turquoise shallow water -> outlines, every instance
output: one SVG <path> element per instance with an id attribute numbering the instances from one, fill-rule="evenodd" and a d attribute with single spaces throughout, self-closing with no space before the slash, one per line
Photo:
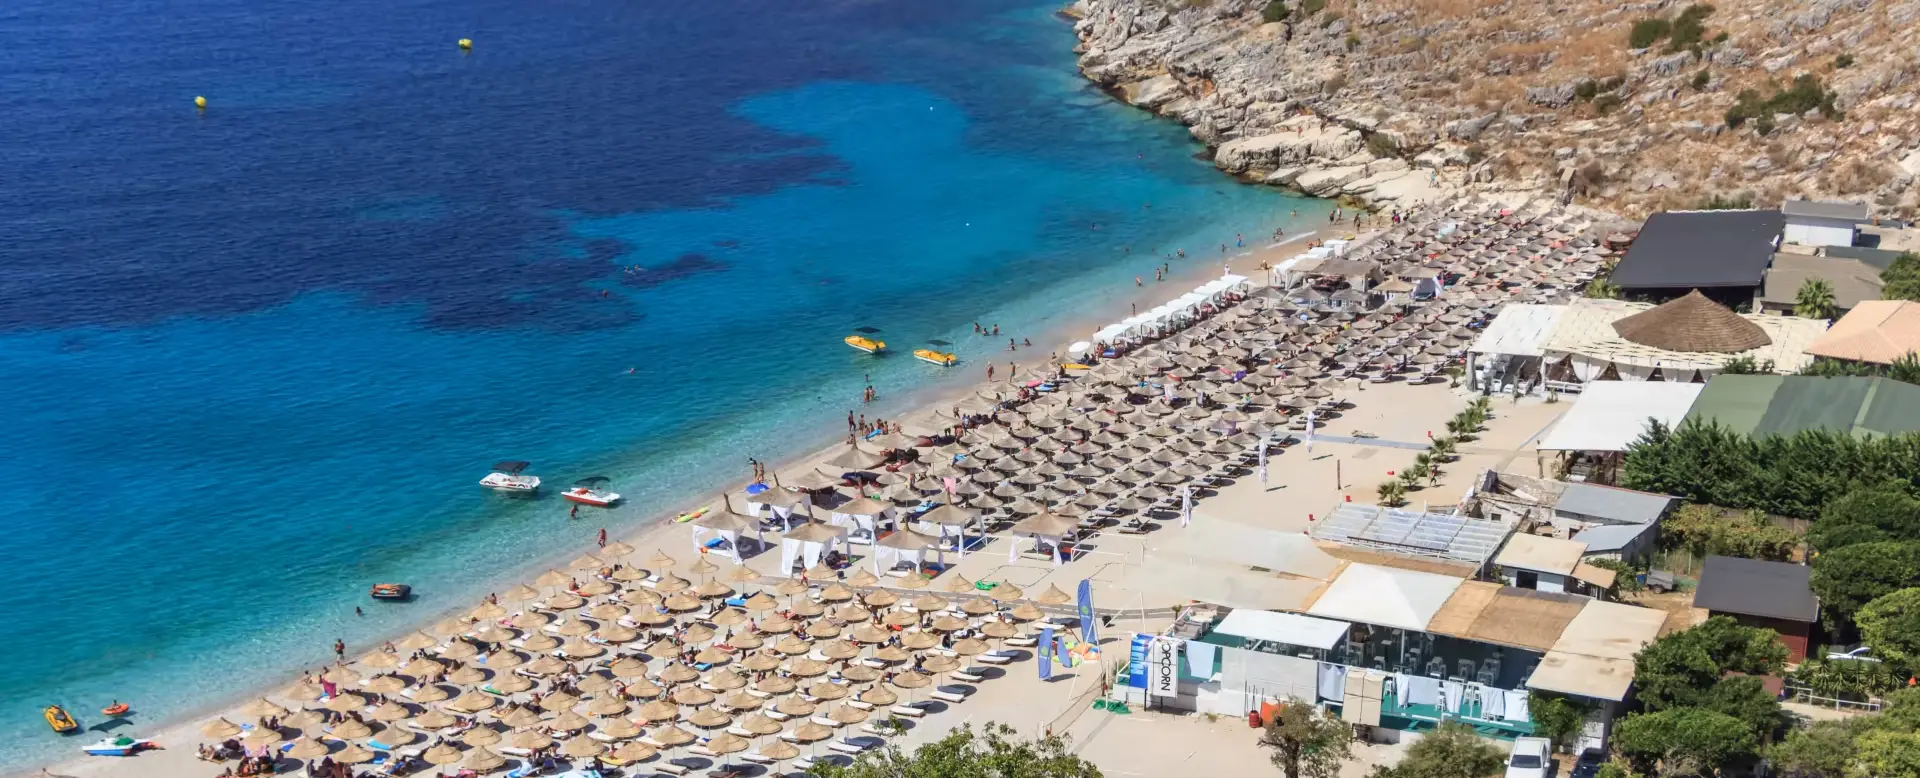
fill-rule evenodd
<path id="1" fill-rule="evenodd" d="M 0 492 L 0 607 L 14 627 L 0 664 L 0 769 L 68 755 L 77 743 L 47 734 L 36 710 L 53 701 L 86 715 L 112 698 L 135 700 L 143 727 L 321 662 L 335 636 L 360 652 L 377 636 L 432 618 L 543 559 L 585 548 L 600 525 L 623 530 L 745 476 L 746 455 L 775 460 L 817 447 L 834 435 L 868 374 L 886 399 L 959 385 L 976 372 L 859 355 L 838 342 L 853 326 L 878 326 L 895 348 L 946 338 L 967 361 L 1000 357 L 1002 344 L 969 334 L 976 319 L 1028 337 L 1118 306 L 1132 282 L 1175 247 L 1217 258 L 1217 245 L 1325 215 L 1323 205 L 1232 183 L 1195 158 L 1185 131 L 1110 102 L 1073 73 L 1071 33 L 1050 6 L 1015 0 L 949 6 L 632 3 L 579 0 L 552 7 L 422 0 L 373 5 L 191 0 L 111 24 L 70 4 L 27 0 L 0 16 L 0 92 L 21 108 L 0 119 L 13 144 L 0 157 L 18 183 L 0 194 L 0 220 L 15 238 L 0 248 L 0 437 L 14 488 Z M 552 485 L 604 472 L 631 501 L 604 519 L 570 522 L 560 500 L 503 500 L 473 483 L 500 458 L 527 458 Z M 363 592 L 383 579 L 415 583 L 420 602 L 374 608 Z M 186 100 L 204 89 L 216 107 L 195 117 Z M 461 35 L 480 43 L 471 57 L 450 50 Z"/>

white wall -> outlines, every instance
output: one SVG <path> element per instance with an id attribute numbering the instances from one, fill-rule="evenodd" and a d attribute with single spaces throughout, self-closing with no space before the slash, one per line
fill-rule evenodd
<path id="1" fill-rule="evenodd" d="M 1784 233 L 1783 242 L 1812 246 L 1851 246 L 1853 242 L 1855 223 L 1845 219 L 1827 219 L 1799 216 L 1787 217 Z"/>

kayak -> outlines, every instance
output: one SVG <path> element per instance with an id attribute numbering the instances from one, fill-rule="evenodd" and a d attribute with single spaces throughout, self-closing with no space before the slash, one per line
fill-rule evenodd
<path id="1" fill-rule="evenodd" d="M 691 512 L 680 514 L 674 521 L 677 523 L 684 523 L 700 517 L 710 510 L 710 508 L 702 508 Z"/>

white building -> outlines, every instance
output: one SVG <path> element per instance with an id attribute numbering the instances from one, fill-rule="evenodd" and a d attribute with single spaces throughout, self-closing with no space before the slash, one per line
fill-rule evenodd
<path id="1" fill-rule="evenodd" d="M 1807 246 L 1830 247 L 1850 247 L 1854 245 L 1858 224 L 1869 221 L 1868 207 L 1863 204 L 1840 202 L 1797 200 L 1787 200 L 1780 209 L 1785 218 L 1783 242 Z"/>

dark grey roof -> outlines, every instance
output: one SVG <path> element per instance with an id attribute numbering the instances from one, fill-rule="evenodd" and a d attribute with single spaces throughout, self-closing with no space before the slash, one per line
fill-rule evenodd
<path id="1" fill-rule="evenodd" d="M 1618 552 L 1628 547 L 1643 535 L 1653 531 L 1653 526 L 1644 524 L 1595 525 L 1576 533 L 1571 540 L 1586 544 L 1588 553 Z"/>
<path id="2" fill-rule="evenodd" d="M 1670 288 L 1750 287 L 1760 285 L 1784 226 L 1784 217 L 1777 211 L 1658 212 L 1648 219 L 1624 258 L 1616 266 L 1609 281 L 1623 289 Z"/>
<path id="3" fill-rule="evenodd" d="M 1868 207 L 1864 204 L 1848 202 L 1798 200 L 1788 199 L 1783 205 L 1780 211 L 1786 216 L 1801 216 L 1834 219 L 1844 219 L 1860 222 L 1868 221 L 1869 217 Z"/>
<path id="4" fill-rule="evenodd" d="M 1694 607 L 1720 612 L 1805 622 L 1818 621 L 1820 603 L 1810 588 L 1810 567 L 1793 563 L 1762 561 L 1722 556 L 1709 556 L 1705 561 L 1693 601 Z"/>
<path id="5" fill-rule="evenodd" d="M 1904 252 L 1869 247 L 1855 246 L 1846 247 L 1831 246 L 1821 249 L 1827 257 L 1850 259 L 1864 262 L 1880 271 L 1885 271 Z"/>
<path id="6" fill-rule="evenodd" d="M 1674 498 L 1664 495 L 1583 483 L 1568 483 L 1554 507 L 1556 511 L 1594 517 L 1618 523 L 1645 524 L 1658 520 L 1666 511 Z"/>

